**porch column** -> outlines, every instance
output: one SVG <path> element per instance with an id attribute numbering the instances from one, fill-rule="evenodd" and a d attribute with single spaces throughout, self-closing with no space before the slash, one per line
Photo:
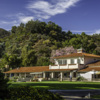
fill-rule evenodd
<path id="1" fill-rule="evenodd" d="M 70 72 L 70 76 L 73 77 L 73 72 Z"/>
<path id="2" fill-rule="evenodd" d="M 15 72 L 14 75 L 15 78 L 17 76 Z"/>
<path id="3" fill-rule="evenodd" d="M 21 73 L 19 73 L 19 77 L 21 78 Z"/>
<path id="4" fill-rule="evenodd" d="M 46 74 L 47 73 L 43 72 L 43 78 L 46 78 Z"/>
<path id="5" fill-rule="evenodd" d="M 54 78 L 54 72 L 51 72 L 51 78 Z"/>
<path id="6" fill-rule="evenodd" d="M 71 70 L 70 75 L 70 81 L 72 81 L 73 73 Z"/>
<path id="7" fill-rule="evenodd" d="M 10 80 L 11 78 L 11 72 L 10 74 Z"/>
<path id="8" fill-rule="evenodd" d="M 25 74 L 25 79 L 26 77 L 26 72 Z"/>
<path id="9" fill-rule="evenodd" d="M 63 79 L 63 72 L 60 72 L 60 76 L 61 80 L 60 81 L 64 80 Z"/>

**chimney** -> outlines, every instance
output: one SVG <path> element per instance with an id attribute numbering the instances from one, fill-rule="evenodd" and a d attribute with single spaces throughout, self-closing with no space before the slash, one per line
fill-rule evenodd
<path id="1" fill-rule="evenodd" d="M 77 53 L 85 53 L 85 50 L 82 48 L 78 49 L 77 48 Z"/>

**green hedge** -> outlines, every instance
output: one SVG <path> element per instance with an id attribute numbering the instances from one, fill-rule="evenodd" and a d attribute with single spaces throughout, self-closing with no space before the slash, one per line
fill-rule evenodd
<path id="1" fill-rule="evenodd" d="M 59 95 L 55 94 L 52 93 L 45 89 L 34 88 L 29 86 L 21 86 L 17 87 L 13 87 L 9 88 L 8 99 L 11 100 L 63 100 Z"/>

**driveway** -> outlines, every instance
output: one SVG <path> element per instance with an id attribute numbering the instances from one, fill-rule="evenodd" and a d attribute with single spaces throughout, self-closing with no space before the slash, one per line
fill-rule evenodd
<path id="1" fill-rule="evenodd" d="M 98 94 L 100 95 L 100 89 L 95 89 L 93 90 L 91 89 L 91 90 L 48 90 L 51 91 L 52 93 L 57 93 L 62 96 L 65 100 L 96 100 L 96 99 L 90 99 L 91 95 Z M 98 99 L 97 100 L 98 100 Z"/>

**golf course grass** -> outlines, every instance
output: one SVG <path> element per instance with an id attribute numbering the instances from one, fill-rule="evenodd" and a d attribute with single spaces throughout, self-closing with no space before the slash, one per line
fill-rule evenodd
<path id="1" fill-rule="evenodd" d="M 51 90 L 65 90 L 80 89 L 100 89 L 100 82 L 69 82 L 65 81 L 61 82 L 57 81 L 43 81 L 41 82 L 11 82 L 9 86 L 9 87 L 24 86 L 31 86 L 37 88 L 43 88 Z"/>

